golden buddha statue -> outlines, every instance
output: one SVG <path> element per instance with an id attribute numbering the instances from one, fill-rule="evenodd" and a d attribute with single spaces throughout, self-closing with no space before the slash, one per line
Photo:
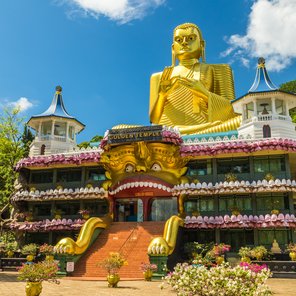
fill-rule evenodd
<path id="1" fill-rule="evenodd" d="M 205 42 L 202 37 L 201 30 L 194 24 L 186 23 L 178 26 L 174 29 L 172 49 L 172 66 L 165 68 L 162 72 L 156 73 L 151 76 L 150 89 L 150 119 L 151 123 L 178 127 L 182 134 L 204 133 L 228 131 L 236 129 L 240 124 L 241 120 L 241 116 L 237 116 L 234 112 L 230 101 L 235 98 L 233 82 L 232 71 L 229 65 L 221 64 L 205 64 Z M 176 59 L 180 62 L 176 67 L 175 63 Z"/>

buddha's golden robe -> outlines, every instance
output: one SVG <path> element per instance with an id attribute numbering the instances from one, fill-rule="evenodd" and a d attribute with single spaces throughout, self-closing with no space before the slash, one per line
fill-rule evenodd
<path id="1" fill-rule="evenodd" d="M 150 117 L 152 123 L 161 124 L 169 126 L 177 126 L 181 128 L 200 125 L 213 122 L 220 122 L 217 126 L 235 117 L 230 101 L 234 98 L 234 90 L 232 72 L 229 66 L 222 64 L 216 65 L 196 63 L 193 68 L 183 75 L 177 69 L 181 66 L 165 68 L 163 72 L 154 74 L 151 78 Z M 181 77 L 186 80 L 190 86 L 180 83 L 166 98 L 161 116 L 158 122 L 154 121 L 151 112 L 157 103 L 158 92 L 160 83 L 164 75 L 169 79 Z M 193 87 L 201 82 L 209 92 L 207 100 L 200 97 Z M 235 127 L 233 124 L 224 124 L 222 130 L 229 130 Z M 215 129 L 219 131 L 220 127 Z"/>

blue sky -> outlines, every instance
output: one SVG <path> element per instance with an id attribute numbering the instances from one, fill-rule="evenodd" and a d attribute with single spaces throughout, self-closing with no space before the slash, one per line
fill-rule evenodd
<path id="1" fill-rule="evenodd" d="M 152 73 L 160 71 L 171 63 L 171 48 L 173 27 L 185 22 L 194 22 L 201 28 L 206 44 L 206 55 L 207 63 L 230 63 L 234 72 L 236 94 L 237 98 L 247 92 L 254 79 L 257 57 L 264 56 L 267 60 L 267 66 L 272 80 L 276 85 L 296 79 L 295 63 L 296 51 L 295 33 L 296 29 L 296 0 L 148 0 L 51 0 L 45 1 L 27 0 L 0 1 L 0 39 L 2 40 L 0 50 L 0 102 L 2 106 L 19 104 L 23 107 L 22 114 L 27 121 L 31 116 L 45 111 L 51 102 L 56 84 L 63 86 L 63 96 L 67 111 L 87 126 L 78 137 L 78 142 L 88 140 L 97 134 L 103 135 L 106 130 L 119 123 L 149 125 L 149 80 Z"/>

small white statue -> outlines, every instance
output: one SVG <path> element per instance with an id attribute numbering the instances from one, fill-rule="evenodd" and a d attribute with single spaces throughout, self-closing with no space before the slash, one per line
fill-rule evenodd
<path id="1" fill-rule="evenodd" d="M 271 252 L 275 254 L 279 254 L 282 253 L 281 248 L 280 248 L 278 243 L 277 243 L 276 239 L 274 239 L 272 244 L 271 251 Z"/>

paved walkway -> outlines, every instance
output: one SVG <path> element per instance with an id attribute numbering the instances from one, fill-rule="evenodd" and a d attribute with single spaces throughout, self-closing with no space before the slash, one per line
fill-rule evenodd
<path id="1" fill-rule="evenodd" d="M 106 281 L 90 280 L 92 281 L 82 280 L 84 281 L 68 278 L 62 279 L 60 285 L 44 282 L 42 296 L 147 296 L 155 295 L 160 296 L 171 296 L 176 294 L 168 289 L 161 290 L 160 287 L 161 282 L 130 281 L 120 281 L 118 289 L 108 288 Z M 6 272 L 0 272 L 0 296 L 25 296 L 25 282 L 20 282 L 16 279 L 17 275 L 16 273 Z M 274 296 L 296 296 L 296 279 L 271 279 L 267 281 L 271 287 L 273 292 L 275 293 Z"/>

